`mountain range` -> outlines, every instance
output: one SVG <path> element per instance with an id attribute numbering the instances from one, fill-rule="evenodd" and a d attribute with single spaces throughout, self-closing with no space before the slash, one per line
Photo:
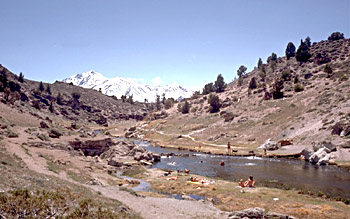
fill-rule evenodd
<path id="1" fill-rule="evenodd" d="M 144 102 L 146 98 L 148 102 L 155 102 L 156 95 L 162 96 L 164 93 L 166 98 L 173 98 L 176 100 L 180 100 L 183 98 L 190 97 L 194 93 L 190 90 L 182 87 L 178 85 L 165 85 L 153 86 L 138 82 L 133 79 L 125 78 L 120 77 L 108 78 L 97 72 L 93 71 L 90 71 L 78 74 L 77 74 L 63 80 L 63 82 L 67 83 L 71 83 L 77 86 L 99 90 L 104 94 L 111 96 L 115 96 L 119 98 L 123 95 L 128 96 L 133 96 L 134 101 Z"/>

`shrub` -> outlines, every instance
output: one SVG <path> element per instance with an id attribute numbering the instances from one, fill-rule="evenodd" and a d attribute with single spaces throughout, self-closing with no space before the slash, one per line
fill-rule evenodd
<path id="1" fill-rule="evenodd" d="M 267 59 L 267 63 L 270 63 L 270 61 L 276 61 L 277 59 L 277 54 L 273 53 L 272 52 L 271 57 L 270 55 Z"/>
<path id="2" fill-rule="evenodd" d="M 292 76 L 291 71 L 289 70 L 284 70 L 282 73 L 281 78 L 285 81 L 290 81 Z"/>
<path id="3" fill-rule="evenodd" d="M 281 91 L 283 88 L 283 82 L 284 84 L 283 80 L 278 80 L 279 79 L 275 80 L 275 81 L 272 88 L 272 95 L 274 99 L 278 99 L 283 98 L 283 92 Z"/>
<path id="4" fill-rule="evenodd" d="M 182 108 L 181 112 L 184 114 L 185 114 L 189 113 L 190 109 L 190 105 L 187 100 L 186 100 L 183 105 Z"/>
<path id="5" fill-rule="evenodd" d="M 208 97 L 208 102 L 210 105 L 210 113 L 214 113 L 219 111 L 221 106 L 220 100 L 218 96 L 214 94 L 210 94 L 209 99 Z"/>
<path id="6" fill-rule="evenodd" d="M 266 72 L 262 71 L 258 71 L 260 72 L 258 74 L 261 79 L 261 81 L 263 81 L 264 83 L 266 76 Z"/>
<path id="7" fill-rule="evenodd" d="M 72 95 L 73 99 L 75 100 L 79 100 L 81 96 L 81 94 L 77 92 L 73 92 Z"/>
<path id="8" fill-rule="evenodd" d="M 296 83 L 294 86 L 294 91 L 296 92 L 300 92 L 304 90 L 304 88 L 300 83 Z"/>
<path id="9" fill-rule="evenodd" d="M 324 72 L 327 73 L 327 77 L 329 78 L 333 75 L 333 71 L 330 65 L 327 64 L 324 69 Z"/>
<path id="10" fill-rule="evenodd" d="M 213 83 L 209 83 L 204 86 L 202 94 L 205 95 L 215 91 L 215 87 L 214 87 Z"/>
<path id="11" fill-rule="evenodd" d="M 341 40 L 339 39 L 344 39 L 344 34 L 339 32 L 333 32 L 328 38 L 328 40 L 332 41 Z"/>
<path id="12" fill-rule="evenodd" d="M 173 107 L 175 100 L 172 98 L 168 98 L 165 102 L 164 107 L 166 108 L 164 109 L 169 109 Z"/>
<path id="13" fill-rule="evenodd" d="M 252 77 L 249 83 L 248 89 L 249 87 L 249 89 L 253 89 L 257 88 L 256 80 L 255 77 Z"/>
<path id="14" fill-rule="evenodd" d="M 242 86 L 243 84 L 243 78 L 241 77 L 239 77 L 237 82 L 238 86 Z"/>

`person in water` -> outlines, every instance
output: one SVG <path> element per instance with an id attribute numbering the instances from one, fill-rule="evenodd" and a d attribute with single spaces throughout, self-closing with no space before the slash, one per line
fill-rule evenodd
<path id="1" fill-rule="evenodd" d="M 231 146 L 229 141 L 227 144 L 228 153 L 229 151 L 230 153 Z"/>
<path id="2" fill-rule="evenodd" d="M 249 178 L 246 182 L 245 180 L 244 187 L 254 187 L 255 186 L 255 182 L 256 182 L 253 178 L 253 176 L 249 176 Z"/>

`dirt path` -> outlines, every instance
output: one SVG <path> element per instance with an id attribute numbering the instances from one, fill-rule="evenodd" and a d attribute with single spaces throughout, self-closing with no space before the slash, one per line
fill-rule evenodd
<path id="1" fill-rule="evenodd" d="M 25 142 L 30 135 L 24 132 L 24 128 L 16 130 L 20 133 L 19 138 L 7 140 L 6 145 L 7 151 L 11 154 L 15 154 L 22 159 L 28 168 L 39 173 L 47 175 L 55 176 L 59 178 L 81 186 L 84 186 L 95 191 L 99 192 L 106 197 L 120 201 L 133 210 L 138 213 L 144 218 L 154 219 L 155 218 L 224 218 L 227 213 L 221 211 L 213 206 L 211 202 L 190 201 L 184 200 L 179 200 L 171 198 L 161 198 L 136 196 L 124 191 L 120 191 L 118 186 L 104 186 L 98 185 L 92 186 L 77 182 L 69 178 L 64 171 L 63 171 L 58 174 L 48 170 L 46 160 L 38 155 L 39 151 L 46 154 L 54 154 L 56 159 L 69 160 L 70 158 L 77 168 L 84 168 L 88 161 L 83 161 L 84 157 L 75 157 L 78 159 L 74 159 L 65 151 L 55 150 L 40 148 L 33 148 L 21 146 L 22 143 Z M 91 175 L 95 175 L 92 172 Z"/>
<path id="2" fill-rule="evenodd" d="M 119 187 L 110 187 L 90 186 L 90 188 L 100 192 L 105 196 L 110 198 L 117 199 L 125 204 L 138 213 L 144 218 L 148 219 L 161 218 L 223 218 L 227 217 L 227 213 L 221 211 L 216 208 L 209 202 L 190 201 L 184 200 L 179 200 L 171 198 L 142 197 L 137 197 L 127 192 L 119 191 Z"/>

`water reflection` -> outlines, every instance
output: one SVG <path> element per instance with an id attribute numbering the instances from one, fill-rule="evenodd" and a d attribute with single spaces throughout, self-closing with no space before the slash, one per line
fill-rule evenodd
<path id="1" fill-rule="evenodd" d="M 155 163 L 151 168 L 159 168 L 177 170 L 190 169 L 192 173 L 215 178 L 219 178 L 232 181 L 236 181 L 241 178 L 245 179 L 252 175 L 257 180 L 258 184 L 264 181 L 278 182 L 293 188 L 305 189 L 317 192 L 322 191 L 329 194 L 350 198 L 350 174 L 345 170 L 332 166 L 317 166 L 297 160 L 277 159 L 254 157 L 239 157 L 204 154 L 196 152 L 180 151 L 174 149 L 155 147 L 150 145 L 146 142 L 142 141 L 136 141 L 136 143 L 150 151 L 158 153 L 163 153 L 188 154 L 188 157 L 180 156 L 162 157 L 161 162 Z M 219 165 L 221 161 L 225 162 L 224 166 Z"/>

